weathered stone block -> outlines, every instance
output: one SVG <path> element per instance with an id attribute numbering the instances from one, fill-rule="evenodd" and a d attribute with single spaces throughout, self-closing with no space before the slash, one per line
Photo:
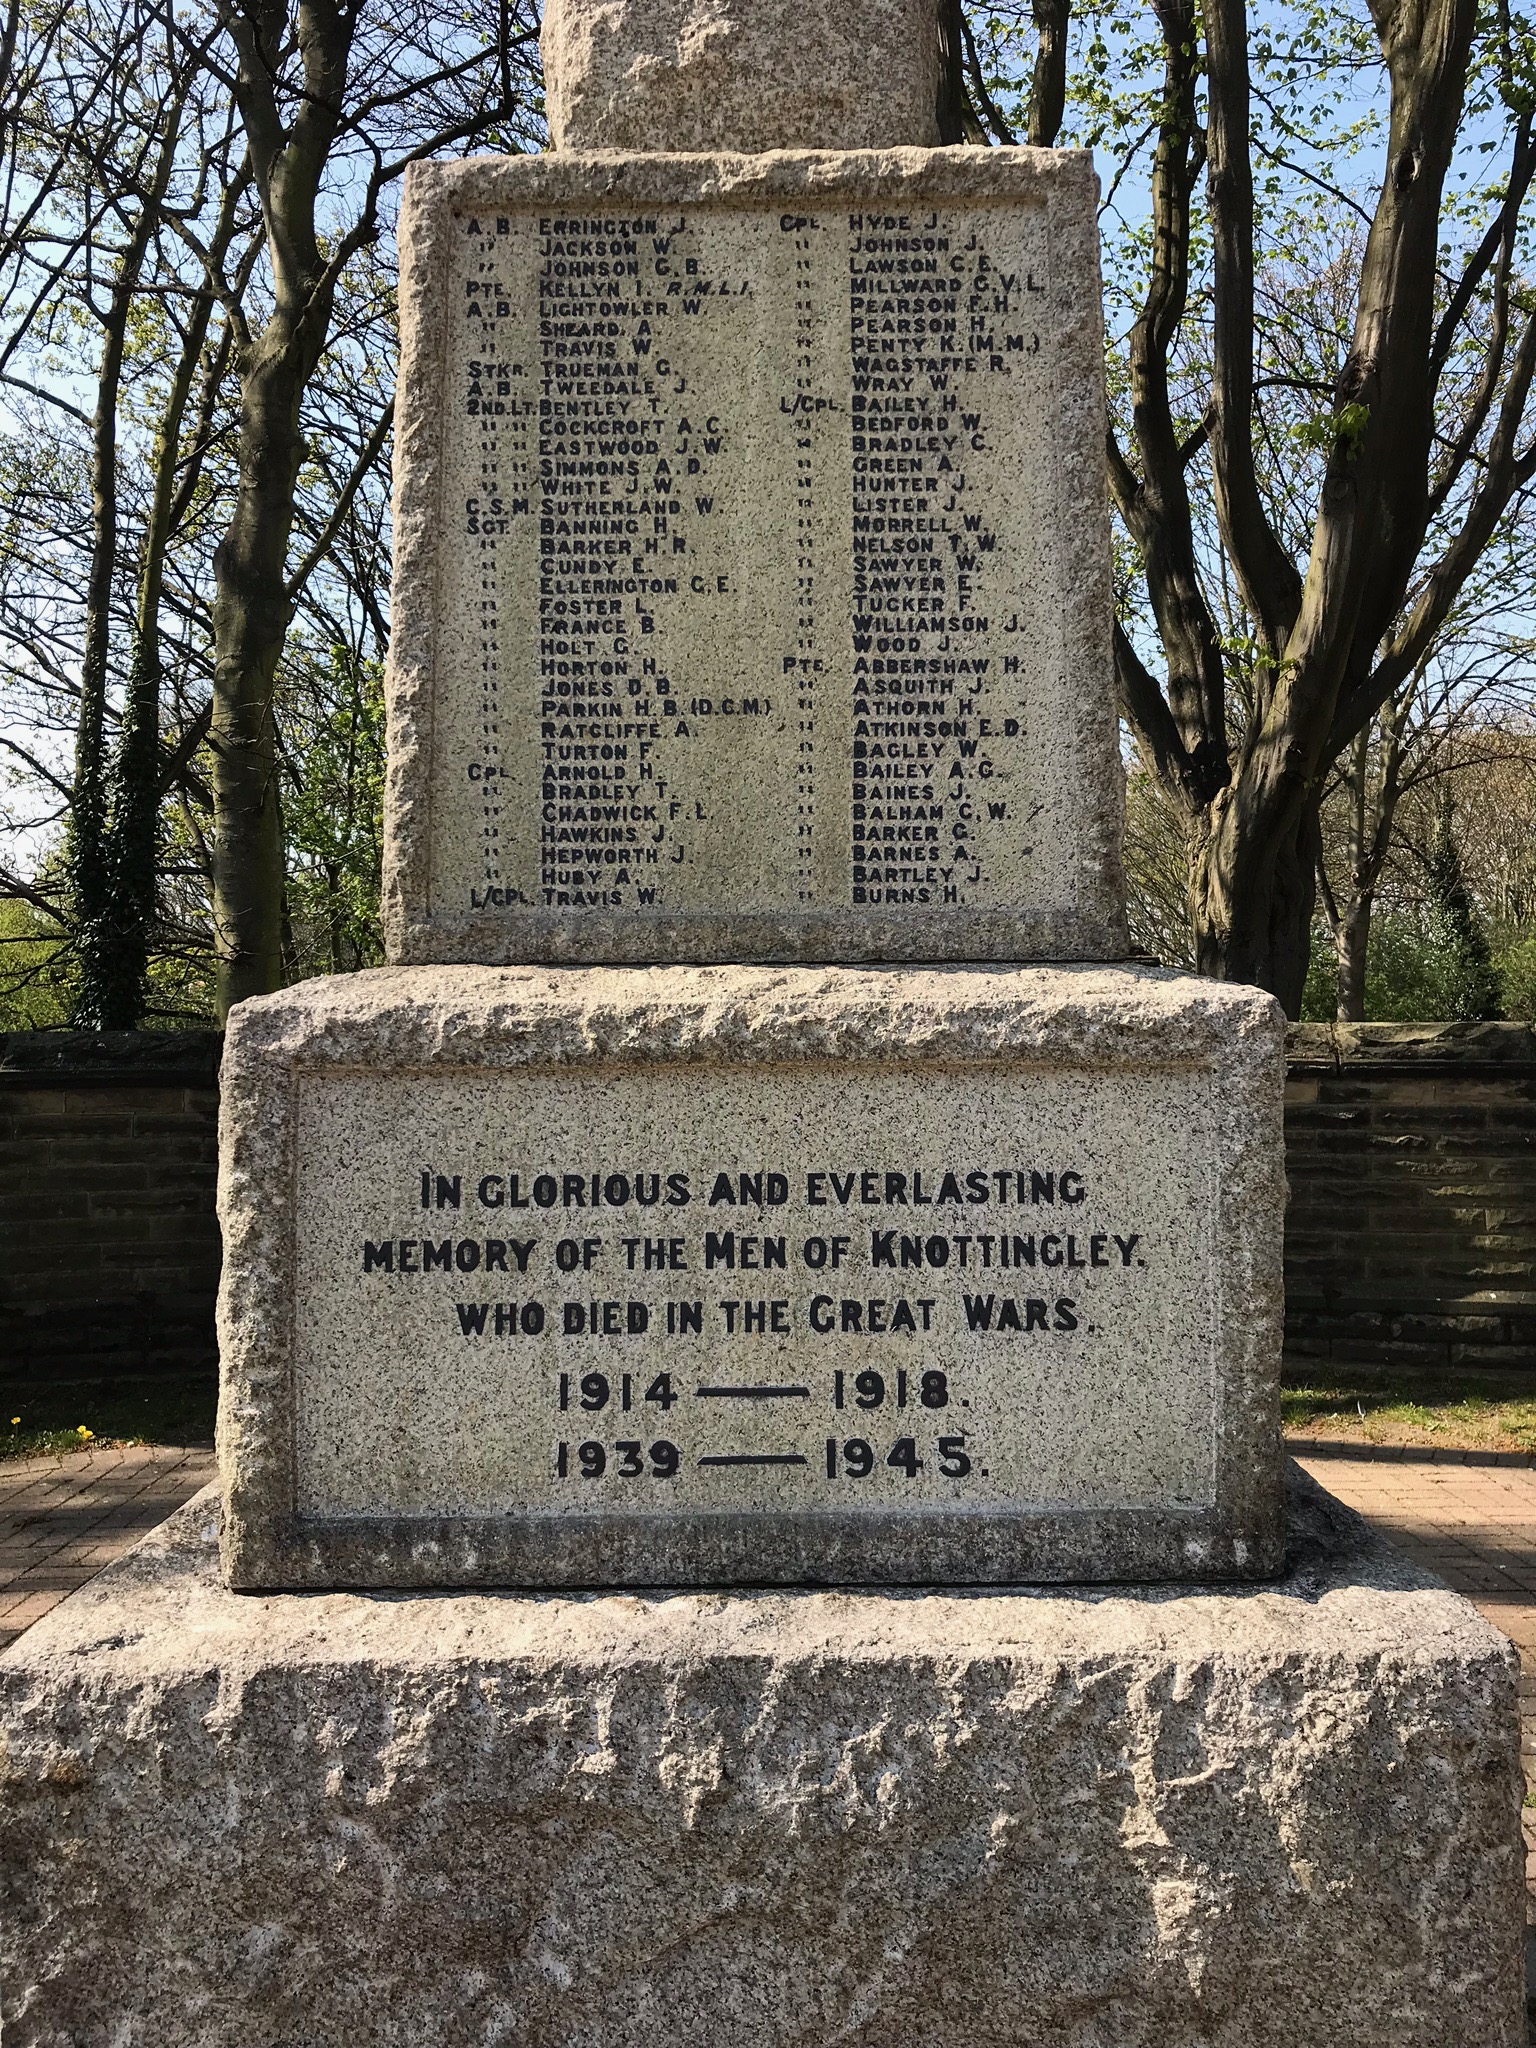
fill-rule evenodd
<path id="1" fill-rule="evenodd" d="M 939 143 L 939 11 L 935 0 L 548 0 L 541 35 L 550 141 L 556 150 L 756 151 L 800 147 L 840 150 Z"/>
<path id="2" fill-rule="evenodd" d="M 318 980 L 236 1008 L 224 1053 L 222 1432 L 229 1572 L 237 1585 L 665 1584 L 1248 1576 L 1278 1566 L 1282 1018 L 1261 992 L 1159 971 L 1107 966 L 1046 969 L 396 969 Z"/>
<path id="3" fill-rule="evenodd" d="M 414 166 L 404 196 L 384 907 L 389 958 L 408 964 L 449 961 L 1116 959 L 1128 952 L 1121 865 L 1122 781 L 1114 708 L 1095 180 L 1086 152 L 949 149 L 717 156 L 550 155 Z"/>
<path id="4" fill-rule="evenodd" d="M 3 2024 L 7 2048 L 572 2048 L 1159 2048 L 1514 2048 L 1521 2040 L 1522 1899 L 1514 1653 L 1469 1605 L 1381 1547 L 1338 1505 L 1310 1490 L 1295 1516 L 1288 1574 L 1269 1587 L 923 1594 L 833 1592 L 602 1598 L 241 1596 L 220 1587 L 211 1490 L 0 1657 Z"/>

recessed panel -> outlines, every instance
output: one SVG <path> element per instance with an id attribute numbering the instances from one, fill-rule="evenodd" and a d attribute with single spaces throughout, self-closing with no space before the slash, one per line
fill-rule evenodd
<path id="1" fill-rule="evenodd" d="M 1207 1077 L 1186 1070 L 1072 1074 L 1020 1067 L 708 1068 L 302 1077 L 299 1094 L 296 1509 L 303 1516 L 618 1517 L 661 1510 L 783 1518 L 831 1508 L 876 1522 L 964 1510 L 1208 1508 L 1214 1484 L 1214 1197 Z"/>

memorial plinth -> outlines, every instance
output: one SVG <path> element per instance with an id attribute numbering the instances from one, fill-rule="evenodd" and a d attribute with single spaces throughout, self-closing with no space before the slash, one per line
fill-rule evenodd
<path id="1" fill-rule="evenodd" d="M 134 2043 L 221 2048 L 571 2048 L 811 2048 L 1518 2048 L 1523 1924 L 1515 1655 L 1469 1605 L 1372 1540 L 1355 1519 L 1314 1493 L 1294 1511 L 1287 1573 L 1264 1587 L 526 1599 L 490 1595 L 245 1597 L 219 1584 L 216 1499 L 205 1495 L 0 1656 L 6 1758 L 1 1788 L 0 2003 L 7 2048 Z"/>
<path id="2" fill-rule="evenodd" d="M 235 1585 L 895 1583 L 1264 1575 L 1281 1562 L 1275 1358 L 1281 1322 L 1280 1011 L 1262 993 L 1142 968 L 383 970 L 308 983 L 234 1012 L 225 1049 L 221 1219 L 228 1263 L 220 1312 L 227 1559 Z"/>
<path id="3" fill-rule="evenodd" d="M 1122 957 L 1128 949 L 1119 851 L 1122 797 L 1114 710 L 1094 175 L 1085 153 L 909 149 L 723 156 L 548 156 L 413 168 L 405 195 L 386 873 L 391 957 L 404 961 L 1053 960 Z"/>

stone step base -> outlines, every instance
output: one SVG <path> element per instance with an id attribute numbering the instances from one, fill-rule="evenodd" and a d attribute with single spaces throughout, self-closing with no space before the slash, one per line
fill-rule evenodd
<path id="1" fill-rule="evenodd" d="M 1513 2048 L 1523 2037 L 1518 1735 L 1513 1651 L 1467 1604 L 1384 1548 L 1347 1512 L 1308 1485 L 1293 1498 L 1288 1576 L 1254 1587 L 610 1596 L 231 1594 L 220 1585 L 212 1488 L 30 1632 L 0 1662 L 3 2019 L 7 2048 L 71 2042 L 315 2048 L 631 2048 L 1310 2048 Z"/>

